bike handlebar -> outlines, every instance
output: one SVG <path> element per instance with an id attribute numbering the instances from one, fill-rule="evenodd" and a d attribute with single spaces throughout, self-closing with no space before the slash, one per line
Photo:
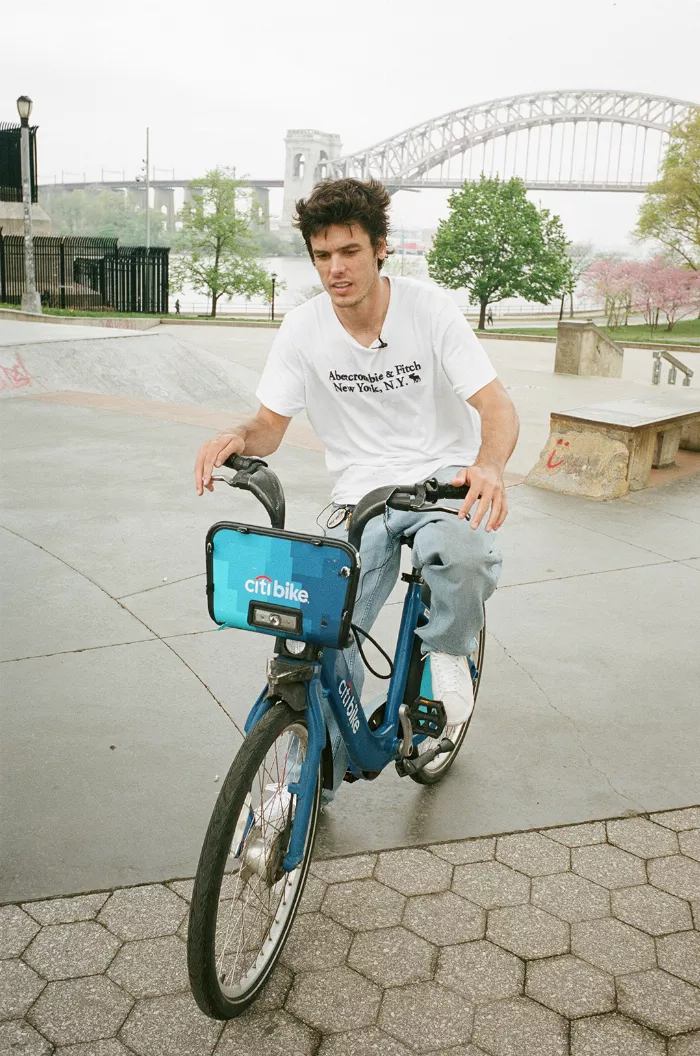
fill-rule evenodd
<path id="1" fill-rule="evenodd" d="M 380 488 L 369 493 L 362 498 L 353 511 L 347 541 L 359 551 L 363 531 L 370 520 L 383 513 L 387 506 L 394 509 L 408 511 L 418 511 L 430 506 L 441 500 L 460 500 L 465 498 L 470 485 L 458 486 L 439 483 L 435 477 L 415 484 Z"/>

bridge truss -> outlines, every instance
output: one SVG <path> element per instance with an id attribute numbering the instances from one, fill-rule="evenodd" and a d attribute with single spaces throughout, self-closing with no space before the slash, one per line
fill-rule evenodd
<path id="1" fill-rule="evenodd" d="M 521 177 L 530 189 L 554 190 L 644 192 L 657 177 L 672 127 L 686 118 L 697 104 L 648 94 L 599 90 L 578 90 L 535 93 L 494 100 L 450 112 L 407 129 L 364 150 L 333 161 L 334 175 L 381 179 L 392 192 L 402 189 L 455 188 L 484 174 L 504 178 Z"/>

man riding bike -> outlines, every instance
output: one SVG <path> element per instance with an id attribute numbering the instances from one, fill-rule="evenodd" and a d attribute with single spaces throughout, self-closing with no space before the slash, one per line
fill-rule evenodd
<path id="1" fill-rule="evenodd" d="M 293 416 L 304 410 L 325 448 L 327 468 L 335 478 L 327 532 L 345 537 L 354 506 L 365 493 L 385 485 L 414 483 L 431 476 L 469 489 L 456 517 L 440 512 L 391 511 L 369 523 L 362 540 L 362 574 L 352 621 L 368 632 L 398 578 L 401 537 L 411 540 L 413 565 L 420 568 L 431 593 L 429 623 L 417 630 L 430 657 L 433 697 L 443 702 L 449 727 L 466 722 L 474 706 L 472 684 L 467 658 L 483 624 L 483 605 L 496 588 L 502 559 L 493 534 L 508 516 L 503 471 L 518 438 L 516 409 L 461 311 L 442 289 L 413 279 L 380 274 L 387 255 L 389 195 L 380 182 L 347 179 L 320 182 L 307 199 L 297 202 L 297 222 L 325 292 L 287 313 L 273 344 L 256 393 L 261 409 L 247 423 L 220 434 L 199 448 L 195 469 L 196 491 L 213 490 L 212 472 L 234 453 L 263 457 L 277 450 Z M 359 695 L 364 671 L 355 646 L 348 650 L 348 663 Z M 462 523 L 469 513 L 471 531 Z"/>

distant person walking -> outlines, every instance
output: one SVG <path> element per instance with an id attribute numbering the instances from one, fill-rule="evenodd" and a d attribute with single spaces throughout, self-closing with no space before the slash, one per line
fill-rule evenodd
<path id="1" fill-rule="evenodd" d="M 179 299 L 177 299 L 175 303 L 175 312 L 176 314 L 180 314 L 181 308 Z"/>
<path id="2" fill-rule="evenodd" d="M 493 326 L 493 317 L 492 312 L 489 308 L 488 312 L 487 317 L 486 323 L 487 321 L 487 325 Z"/>

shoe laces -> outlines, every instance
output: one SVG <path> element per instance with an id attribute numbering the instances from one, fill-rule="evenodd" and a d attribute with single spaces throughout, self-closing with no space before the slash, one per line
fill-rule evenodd
<path id="1" fill-rule="evenodd" d="M 431 670 L 432 674 L 437 676 L 440 686 L 441 693 L 459 691 L 460 657 L 434 652 L 430 654 Z"/>

